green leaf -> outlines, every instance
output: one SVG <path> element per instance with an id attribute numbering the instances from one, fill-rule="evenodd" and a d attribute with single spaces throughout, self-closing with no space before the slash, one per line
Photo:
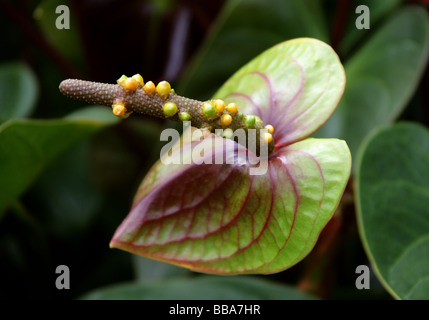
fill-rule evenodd
<path id="1" fill-rule="evenodd" d="M 69 238 L 78 234 L 82 235 L 93 221 L 102 203 L 102 195 L 100 190 L 94 184 L 90 164 L 88 160 L 91 156 L 90 150 L 91 145 L 88 137 L 86 139 L 62 153 L 53 163 L 46 168 L 41 176 L 29 191 L 37 201 L 40 214 L 38 218 L 48 230 L 59 239 Z"/>
<path id="2" fill-rule="evenodd" d="M 270 0 L 266 1 L 252 0 L 241 1 L 233 0 L 225 4 L 209 36 L 197 54 L 178 87 L 178 91 L 185 95 L 201 99 L 206 99 L 229 78 L 231 74 L 263 51 L 285 40 L 301 37 L 312 37 L 327 41 L 328 35 L 321 8 L 321 1 L 309 0 Z"/>
<path id="3" fill-rule="evenodd" d="M 427 13 L 420 7 L 407 7 L 391 18 L 345 65 L 347 83 L 344 95 L 336 111 L 331 118 L 314 136 L 319 137 L 334 137 L 346 140 L 354 156 L 364 137 L 376 127 L 390 123 L 401 113 L 417 86 L 427 61 L 429 45 L 429 22 Z"/>
<path id="4" fill-rule="evenodd" d="M 366 36 L 373 30 L 377 28 L 380 21 L 391 13 L 401 5 L 405 0 L 391 0 L 387 1 L 373 0 L 356 0 L 351 3 L 350 7 L 351 13 L 348 20 L 348 24 L 344 32 L 344 37 L 340 43 L 339 50 L 342 55 L 347 55 L 352 49 L 355 46 Z M 370 29 L 357 29 L 356 24 L 356 19 L 363 13 L 356 13 L 356 8 L 362 5 L 367 6 L 370 13 Z"/>
<path id="5" fill-rule="evenodd" d="M 36 102 L 38 94 L 38 85 L 36 77 L 30 68 L 24 64 L 17 62 L 13 62 L 0 65 L 0 123 L 1 123 L 10 119 L 25 117 L 31 114 Z"/>
<path id="6" fill-rule="evenodd" d="M 169 264 L 158 261 L 135 255 L 133 255 L 133 261 L 136 277 L 139 282 L 151 282 L 184 275 L 190 273 L 185 269 Z"/>
<path id="7" fill-rule="evenodd" d="M 251 277 L 230 277 L 200 276 L 198 277 L 177 279 L 147 284 L 137 283 L 121 284 L 101 289 L 96 290 L 85 295 L 81 299 L 94 300 L 118 300 L 122 299 L 131 300 L 266 300 L 270 299 L 277 300 L 309 300 L 314 298 L 303 293 L 294 288 L 284 285 L 277 284 L 269 281 Z"/>
<path id="8" fill-rule="evenodd" d="M 11 120 L 0 126 L 0 171 L 2 195 L 0 199 L 0 212 L 2 212 L 33 182 L 46 166 L 57 156 L 78 141 L 86 137 L 107 125 L 112 123 L 112 120 L 106 121 L 88 117 L 83 119 L 81 116 L 80 120 L 74 119 L 38 120 Z"/>
<path id="9" fill-rule="evenodd" d="M 78 22 L 75 19 L 76 15 L 73 11 L 73 6 L 70 5 L 70 1 L 66 0 L 44 0 L 39 3 L 33 14 L 34 18 L 38 25 L 40 30 L 51 44 L 65 57 L 74 63 L 74 64 L 81 65 L 84 54 L 80 38 Z M 58 29 L 56 25 L 57 18 L 61 22 L 62 21 L 61 15 L 65 12 L 56 13 L 57 6 L 66 5 L 70 10 L 70 28 Z"/>
<path id="10" fill-rule="evenodd" d="M 104 106 L 89 106 L 77 110 L 71 113 L 63 118 L 69 120 L 74 120 L 83 122 L 92 123 L 96 122 L 98 123 L 102 123 L 106 125 L 112 125 L 120 121 L 119 118 L 112 115 L 111 109 L 107 108 Z"/>
<path id="11" fill-rule="evenodd" d="M 429 295 L 429 161 L 429 131 L 420 125 L 409 123 L 402 123 L 376 131 L 362 146 L 357 164 L 356 184 L 357 198 L 357 212 L 361 237 L 368 255 L 377 272 L 378 276 L 388 291 L 396 298 L 409 299 L 428 299 Z"/>

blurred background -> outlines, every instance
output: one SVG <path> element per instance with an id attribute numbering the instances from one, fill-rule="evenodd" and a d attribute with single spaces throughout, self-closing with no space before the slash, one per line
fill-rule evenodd
<path id="1" fill-rule="evenodd" d="M 338 215 L 327 226 L 315 248 L 300 264 L 278 274 L 263 276 L 209 277 L 109 248 L 109 242 L 114 232 L 129 211 L 137 187 L 151 166 L 157 161 L 162 144 L 159 140 L 161 130 L 176 125 L 167 121 L 133 115 L 126 121 L 117 121 L 108 109 L 90 108 L 84 103 L 66 98 L 57 89 L 63 79 L 74 78 L 113 83 L 123 74 L 130 75 L 140 73 L 146 81 L 168 80 L 179 94 L 198 99 L 207 99 L 239 68 L 258 54 L 279 42 L 299 37 L 313 37 L 329 43 L 336 51 L 346 68 L 348 82 L 344 100 L 334 116 L 316 136 L 346 139 L 354 155 L 364 137 L 375 127 L 401 119 L 429 125 L 429 80 L 427 70 L 427 36 L 421 30 L 422 19 L 428 19 L 428 1 L 382 0 L 270 0 L 266 1 L 116 0 L 70 0 L 16 1 L 0 0 L 0 229 L 0 299 L 75 299 L 96 292 L 92 297 L 108 298 L 101 288 L 127 283 L 108 293 L 115 297 L 154 299 L 163 298 L 261 298 L 385 299 L 390 297 L 376 279 L 371 279 L 371 290 L 355 290 L 356 266 L 369 264 L 358 234 L 354 212 L 352 187 L 347 189 Z M 68 265 L 71 274 L 69 290 L 58 290 L 55 285 L 57 265 Z M 370 29 L 356 29 L 357 9 L 362 3 L 370 9 Z M 56 7 L 66 5 L 70 10 L 70 29 L 58 29 Z M 383 100 L 385 87 L 371 84 L 391 81 L 385 79 L 395 79 L 390 87 L 395 93 L 389 103 Z M 374 112 L 374 101 L 381 107 Z M 361 79 L 369 79 L 364 88 Z M 76 119 L 72 124 L 65 119 Z"/>

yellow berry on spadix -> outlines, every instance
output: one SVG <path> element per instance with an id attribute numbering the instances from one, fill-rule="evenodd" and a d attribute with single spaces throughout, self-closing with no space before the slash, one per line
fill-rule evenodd
<path id="1" fill-rule="evenodd" d="M 152 81 L 148 81 L 143 87 L 143 89 L 146 93 L 146 94 L 150 95 L 154 94 L 156 89 L 154 83 Z"/>
<path id="2" fill-rule="evenodd" d="M 124 105 L 117 104 L 112 106 L 112 111 L 114 115 L 119 117 L 123 116 L 126 112 L 127 111 Z"/>
<path id="3" fill-rule="evenodd" d="M 122 84 L 128 77 L 126 75 L 122 75 L 117 81 L 117 83 L 122 85 Z"/>
<path id="4" fill-rule="evenodd" d="M 223 126 L 227 126 L 231 124 L 232 123 L 232 119 L 231 115 L 227 114 L 223 114 L 225 115 L 222 115 L 221 119 L 221 123 Z"/>
<path id="5" fill-rule="evenodd" d="M 263 135 L 263 141 L 268 144 L 272 142 L 273 138 L 272 134 L 268 132 L 265 132 Z"/>
<path id="6" fill-rule="evenodd" d="M 274 127 L 271 125 L 269 124 L 265 126 L 265 129 L 267 129 L 269 133 L 273 134 L 274 132 Z"/>
<path id="7" fill-rule="evenodd" d="M 114 115 L 121 118 L 122 119 L 127 119 L 132 112 L 133 111 L 127 112 L 127 111 L 126 107 L 121 103 L 116 103 L 112 105 L 112 111 Z"/>
<path id="8" fill-rule="evenodd" d="M 128 78 L 124 81 L 121 84 L 125 90 L 131 91 L 135 91 L 139 85 L 139 83 L 132 77 L 130 78 Z"/>
<path id="9" fill-rule="evenodd" d="M 143 87 L 144 83 L 143 77 L 140 74 L 136 74 L 131 77 L 136 80 L 138 84 L 139 87 Z"/>
<path id="10" fill-rule="evenodd" d="M 226 110 L 230 113 L 234 114 L 237 113 L 238 109 L 236 104 L 234 103 L 229 103 L 226 108 Z"/>
<path id="11" fill-rule="evenodd" d="M 214 107 L 215 105 L 216 112 L 220 114 L 224 111 L 225 107 L 225 104 L 223 100 L 217 99 L 213 101 Z"/>
<path id="12" fill-rule="evenodd" d="M 165 99 L 170 94 L 171 90 L 171 85 L 166 81 L 160 81 L 156 87 L 156 91 L 157 93 L 160 97 Z"/>

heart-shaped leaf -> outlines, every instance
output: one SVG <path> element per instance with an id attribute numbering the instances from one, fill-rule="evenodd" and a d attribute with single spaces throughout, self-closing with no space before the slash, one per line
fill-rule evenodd
<path id="1" fill-rule="evenodd" d="M 19 118 L 28 116 L 31 112 L 36 102 L 38 91 L 38 85 L 34 73 L 24 64 L 16 62 L 3 64 L 0 67 L 0 123 L 13 118 Z"/>
<path id="2" fill-rule="evenodd" d="M 350 173 L 351 160 L 347 145 L 342 141 L 331 139 L 310 139 L 299 141 L 322 125 L 333 111 L 340 98 L 344 88 L 344 73 L 337 56 L 329 46 L 315 39 L 297 39 L 280 44 L 263 53 L 241 69 L 221 88 L 215 97 L 236 102 L 241 110 L 259 115 L 263 120 L 274 125 L 276 148 L 265 163 L 261 160 L 259 166 L 266 165 L 266 170 L 257 174 L 251 174 L 253 158 L 243 162 L 238 160 L 221 164 L 195 161 L 194 150 L 211 150 L 203 155 L 205 160 L 218 159 L 225 145 L 235 151 L 235 155 L 246 155 L 245 148 L 231 140 L 224 140 L 213 135 L 201 141 L 192 141 L 192 134 L 185 133 L 167 157 L 183 160 L 177 164 L 165 164 L 165 157 L 153 167 L 144 180 L 137 193 L 132 210 L 116 232 L 111 242 L 111 246 L 199 271 L 226 274 L 249 273 L 270 273 L 283 270 L 295 264 L 305 257 L 314 245 L 320 232 L 332 215 L 343 192 Z"/>
<path id="3" fill-rule="evenodd" d="M 429 141 L 429 130 L 416 124 L 404 123 L 377 131 L 362 147 L 357 164 L 356 184 L 358 217 L 360 233 L 368 255 L 377 272 L 378 276 L 388 291 L 396 298 L 409 299 L 427 299 L 429 295 Z"/>
<path id="4" fill-rule="evenodd" d="M 0 199 L 0 213 L 18 197 L 36 178 L 46 166 L 49 163 L 58 155 L 79 140 L 89 135 L 102 128 L 106 125 L 116 121 L 115 117 L 111 116 L 109 121 L 102 115 L 109 111 L 99 107 L 93 107 L 80 112 L 77 116 L 71 116 L 71 119 L 42 120 L 10 120 L 0 126 L 0 174 L 2 187 L 2 191 Z"/>
<path id="5" fill-rule="evenodd" d="M 387 22 L 345 65 L 347 77 L 347 87 L 343 97 L 336 111 L 328 122 L 316 133 L 314 137 L 336 137 L 346 140 L 352 153 L 355 154 L 360 144 L 368 133 L 379 126 L 392 122 L 402 111 L 416 88 L 427 61 L 429 49 L 429 21 L 427 13 L 420 7 L 406 7 L 397 14 L 390 18 Z"/>
<path id="6" fill-rule="evenodd" d="M 308 300 L 314 298 L 288 286 L 276 284 L 266 280 L 246 276 L 244 277 L 228 277 L 200 276 L 193 278 L 185 278 L 162 281 L 154 283 L 139 283 L 121 284 L 101 289 L 96 290 L 85 295 L 82 299 L 93 300 L 116 300 L 120 299 L 135 300 L 267 300 L 271 299 L 276 300 Z"/>

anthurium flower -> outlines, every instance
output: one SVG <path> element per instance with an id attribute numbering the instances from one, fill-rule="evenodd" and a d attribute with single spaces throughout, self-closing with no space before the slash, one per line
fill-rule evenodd
<path id="1" fill-rule="evenodd" d="M 350 174 L 351 158 L 346 142 L 335 139 L 314 139 L 308 137 L 326 122 L 337 106 L 345 87 L 345 73 L 337 55 L 327 44 L 314 39 L 302 38 L 281 43 L 264 52 L 235 73 L 216 93 L 209 104 L 205 103 L 201 110 L 208 118 L 227 113 L 232 117 L 225 116 L 212 122 L 222 126 L 235 124 L 265 128 L 261 134 L 270 146 L 268 157 L 259 161 L 267 166 L 262 173 L 253 173 L 259 156 L 233 140 L 210 134 L 204 139 L 195 139 L 196 128 L 188 129 L 170 151 L 164 154 L 145 177 L 137 192 L 130 212 L 114 234 L 110 246 L 200 272 L 221 274 L 272 273 L 287 269 L 302 260 L 313 248 L 321 231 L 331 218 L 341 198 Z M 190 120 L 193 126 L 199 121 L 191 111 L 181 111 L 180 101 L 168 98 L 168 105 L 164 105 L 164 116 Z M 126 116 L 134 110 L 119 101 L 114 104 L 118 116 Z M 233 149 L 233 155 L 224 152 Z M 196 149 L 199 157 L 194 158 Z M 168 89 L 163 98 L 168 97 Z"/>
<path id="2" fill-rule="evenodd" d="M 263 53 L 234 74 L 219 90 L 213 98 L 236 103 L 239 110 L 247 114 L 255 114 L 275 128 L 274 135 L 275 149 L 269 156 L 267 173 L 263 175 L 249 175 L 249 164 L 164 164 L 161 160 L 156 163 L 144 179 L 137 193 L 130 213 L 117 230 L 111 242 L 111 246 L 201 272 L 225 274 L 256 273 L 274 273 L 285 269 L 299 262 L 311 251 L 321 231 L 332 216 L 339 202 L 349 177 L 351 165 L 351 157 L 346 142 L 334 139 L 305 139 L 327 121 L 339 102 L 345 86 L 345 75 L 339 59 L 328 45 L 313 39 L 298 39 L 279 44 Z M 176 146 L 175 154 L 179 156 L 190 142 L 183 139 Z M 230 140 L 231 144 L 237 144 L 237 149 L 245 148 Z"/>

